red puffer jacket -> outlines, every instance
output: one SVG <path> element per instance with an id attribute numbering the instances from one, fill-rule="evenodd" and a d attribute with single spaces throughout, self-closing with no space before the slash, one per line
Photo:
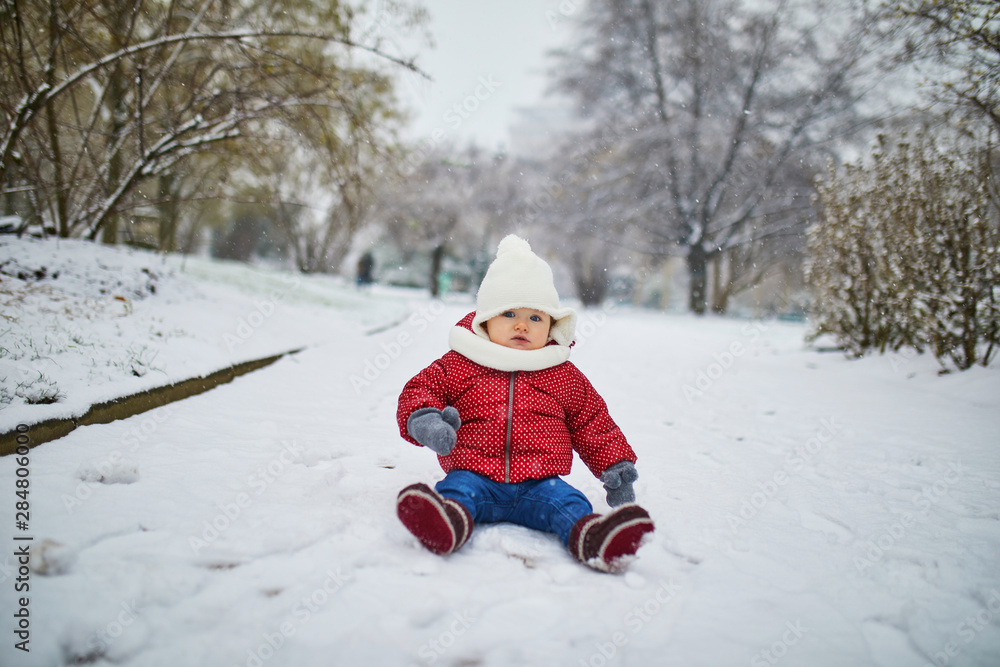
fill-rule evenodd
<path id="1" fill-rule="evenodd" d="M 454 350 L 462 349 L 492 364 L 491 352 L 475 341 L 471 330 L 472 312 L 457 325 L 473 337 L 452 336 L 452 350 L 423 370 L 406 384 L 399 398 L 397 420 L 401 435 L 411 443 L 418 444 L 407 433 L 406 424 L 411 412 L 424 407 L 443 408 L 450 405 L 457 409 L 462 421 L 454 451 L 438 459 L 445 472 L 461 468 L 484 475 L 495 481 L 512 483 L 568 474 L 572 464 L 572 451 L 576 450 L 585 464 L 598 477 L 609 466 L 624 460 L 635 463 L 636 457 L 621 431 L 609 415 L 606 404 L 580 370 L 567 360 L 539 370 L 518 370 L 500 362 L 503 370 L 478 363 Z M 529 355 L 531 351 L 503 349 L 502 354 Z M 462 344 L 461 340 L 472 340 L 473 346 Z M 486 346 L 503 347 L 486 340 Z M 486 354 L 476 353 L 485 348 Z"/>

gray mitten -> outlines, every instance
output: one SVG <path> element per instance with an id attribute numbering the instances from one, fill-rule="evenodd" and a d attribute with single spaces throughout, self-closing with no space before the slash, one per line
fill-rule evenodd
<path id="1" fill-rule="evenodd" d="M 456 433 L 461 424 L 459 413 L 453 406 L 447 406 L 443 411 L 430 407 L 418 409 L 409 416 L 407 422 L 407 431 L 412 438 L 422 445 L 443 456 L 451 452 L 455 445 L 457 437 Z"/>
<path id="2" fill-rule="evenodd" d="M 609 506 L 613 507 L 636 501 L 632 483 L 637 480 L 638 474 L 633 464 L 628 461 L 622 461 L 608 467 L 599 477 L 607 492 L 607 501 Z"/>

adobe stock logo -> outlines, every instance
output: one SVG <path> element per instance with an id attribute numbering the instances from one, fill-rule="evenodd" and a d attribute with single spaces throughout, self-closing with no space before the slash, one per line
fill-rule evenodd
<path id="1" fill-rule="evenodd" d="M 579 0 L 561 0 L 558 5 L 557 11 L 549 9 L 545 13 L 545 17 L 551 31 L 555 32 L 565 20 L 575 14 L 580 4 Z"/>
<path id="2" fill-rule="evenodd" d="M 740 340 L 732 340 L 728 348 L 713 354 L 713 361 L 698 372 L 693 385 L 689 383 L 684 384 L 682 388 L 683 393 L 689 404 L 693 404 L 696 398 L 703 398 L 712 385 L 732 369 L 742 355 L 755 347 L 756 342 L 768 328 L 763 322 L 758 321 L 745 324 L 741 329 L 741 335 L 748 340 L 749 346 Z"/>
<path id="3" fill-rule="evenodd" d="M 478 76 L 477 86 L 470 92 L 443 113 L 442 120 L 453 130 L 457 130 L 483 106 L 503 84 L 492 75 Z M 448 132 L 443 126 L 436 126 L 429 134 L 429 139 L 419 141 L 413 149 L 405 152 L 402 165 L 404 174 L 412 174 L 449 136 Z"/>
<path id="4" fill-rule="evenodd" d="M 407 318 L 406 323 L 408 328 L 397 333 L 394 339 L 380 343 L 381 352 L 376 353 L 373 357 L 365 359 L 360 373 L 355 373 L 350 376 L 349 380 L 357 396 L 373 383 L 402 355 L 403 351 L 416 341 L 415 335 L 421 334 L 446 310 L 444 304 L 440 301 L 435 301 L 413 313 Z"/>
<path id="5" fill-rule="evenodd" d="M 461 127 L 462 123 L 478 110 L 483 102 L 487 101 L 502 84 L 491 75 L 486 77 L 480 76 L 478 80 L 478 85 L 473 92 L 468 95 L 459 103 L 455 103 L 443 116 L 444 121 L 455 130 Z"/>
<path id="6" fill-rule="evenodd" d="M 622 623 L 630 630 L 630 634 L 619 629 L 611 634 L 607 641 L 601 641 L 595 642 L 595 650 L 589 657 L 579 659 L 578 663 L 579 667 L 608 667 L 624 647 L 649 623 L 682 592 L 682 587 L 671 579 L 659 580 L 659 588 L 642 603 L 626 613 L 622 619 Z"/>
<path id="7" fill-rule="evenodd" d="M 794 622 L 786 621 L 785 629 L 780 638 L 774 641 L 771 645 L 755 654 L 750 661 L 751 667 L 769 667 L 775 665 L 788 654 L 790 648 L 798 644 L 808 632 L 799 619 Z"/>

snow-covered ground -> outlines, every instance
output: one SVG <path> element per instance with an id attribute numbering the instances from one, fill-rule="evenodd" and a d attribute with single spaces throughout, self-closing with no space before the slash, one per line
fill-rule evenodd
<path id="1" fill-rule="evenodd" d="M 111 248 L 80 240 L 41 241 L 0 236 L 0 432 L 7 432 L 20 423 L 36 423 L 46 419 L 80 416 L 94 403 L 213 372 L 240 362 L 271 356 L 329 340 L 328 322 L 335 317 L 352 317 L 359 326 L 376 328 L 392 321 L 411 299 L 405 294 L 386 294 L 376 302 L 343 287 L 345 282 L 327 277 L 307 277 L 228 262 L 213 262 L 194 257 L 165 256 L 122 248 Z"/>
<path id="2" fill-rule="evenodd" d="M 394 496 L 409 483 L 441 478 L 434 455 L 399 439 L 393 416 L 401 384 L 446 350 L 447 331 L 470 307 L 468 300 L 436 302 L 400 289 L 358 293 L 341 281 L 137 253 L 134 259 L 158 275 L 155 296 L 89 292 L 97 276 L 81 268 L 81 292 L 62 299 L 83 341 L 77 354 L 55 357 L 59 345 L 35 355 L 66 397 L 46 406 L 13 399 L 0 409 L 4 426 L 28 421 L 34 410 L 59 410 L 145 383 L 304 346 L 305 350 L 204 394 L 112 424 L 89 426 L 29 451 L 30 529 L 15 531 L 17 458 L 0 458 L 1 596 L 4 619 L 0 665 L 264 666 L 279 665 L 514 665 L 853 666 L 998 665 L 1000 658 L 1000 377 L 996 367 L 940 376 L 935 360 L 902 354 L 853 361 L 803 345 L 804 325 L 681 316 L 620 308 L 583 312 L 572 360 L 593 380 L 639 456 L 637 497 L 657 522 L 657 531 L 624 575 L 602 575 L 574 562 L 555 538 L 510 525 L 480 526 L 460 552 L 444 559 L 423 550 L 394 517 Z M 46 310 L 42 283 L 0 278 L 4 327 L 23 333 L 44 321 L 14 321 Z M 106 370 L 129 343 L 147 347 L 150 371 L 140 377 Z M 605 510 L 601 485 L 578 461 L 569 479 Z M 30 654 L 15 649 L 21 595 L 30 597 Z M 32 569 L 19 574 L 15 537 L 32 536 Z M 274 309 L 243 339 L 236 330 L 268 298 Z M 31 591 L 15 593 L 19 576 Z"/>

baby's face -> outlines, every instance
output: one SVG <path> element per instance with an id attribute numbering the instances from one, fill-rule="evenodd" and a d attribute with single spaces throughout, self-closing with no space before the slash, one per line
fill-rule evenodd
<path id="1" fill-rule="evenodd" d="M 518 308 L 506 311 L 486 321 L 487 332 L 491 341 L 503 346 L 523 350 L 534 350 L 545 346 L 548 341 L 548 337 L 551 324 L 551 317 L 547 314 L 537 310 L 525 308 Z"/>

